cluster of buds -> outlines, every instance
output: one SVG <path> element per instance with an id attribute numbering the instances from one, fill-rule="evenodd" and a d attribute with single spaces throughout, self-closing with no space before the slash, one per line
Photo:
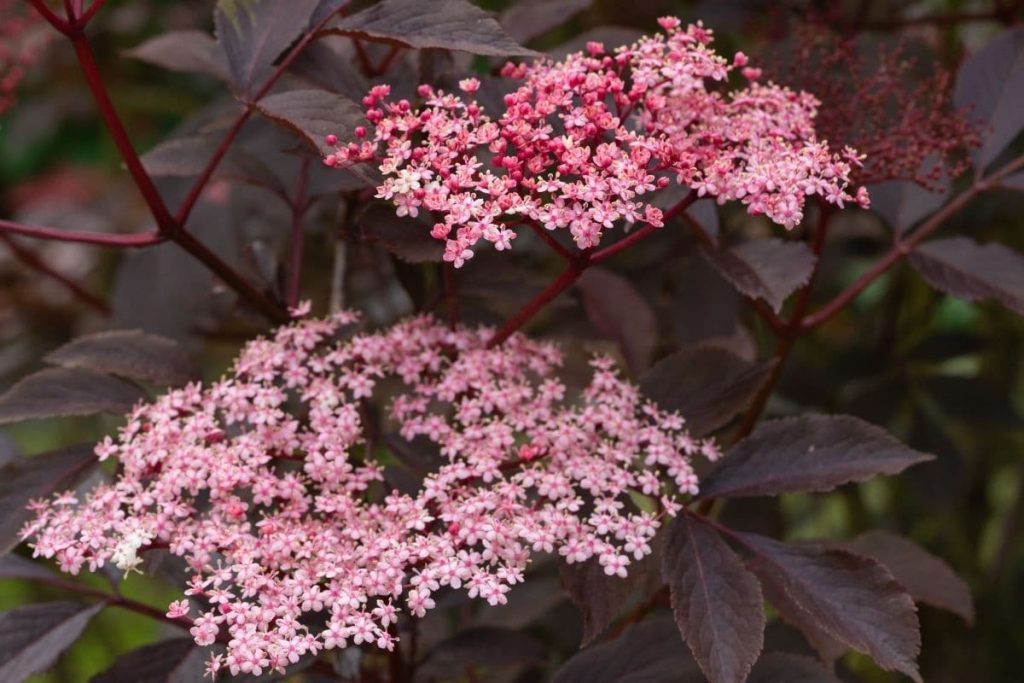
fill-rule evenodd
<path id="1" fill-rule="evenodd" d="M 970 120 L 968 110 L 954 108 L 951 95 L 953 74 L 940 64 L 930 63 L 926 71 L 919 68 L 916 60 L 902 44 L 867 47 L 852 38 L 842 38 L 818 27 L 799 30 L 791 52 L 768 61 L 768 72 L 781 81 L 813 93 L 823 103 L 817 119 L 817 129 L 826 139 L 851 146 L 865 155 L 865 163 L 852 171 L 852 179 L 859 184 L 871 184 L 889 180 L 910 180 L 930 189 L 936 189 L 943 177 L 956 177 L 970 167 L 969 151 L 981 145 L 979 132 Z"/>
<path id="2" fill-rule="evenodd" d="M 752 214 L 762 214 L 790 229 L 802 219 L 805 198 L 813 194 L 841 207 L 847 200 L 867 205 L 867 192 L 848 193 L 850 172 L 862 157 L 848 147 L 838 154 L 816 138 L 814 125 L 818 102 L 813 96 L 757 81 L 762 74 L 739 52 L 729 62 L 711 50 L 712 32 L 699 24 L 683 27 L 677 18 L 660 19 L 664 32 L 609 52 L 597 42 L 557 63 L 546 59 L 532 64 L 506 64 L 501 74 L 523 84 L 504 98 L 504 112 L 492 119 L 472 96 L 482 86 L 475 77 L 460 81 L 458 94 L 421 86 L 417 106 L 406 100 L 390 101 L 388 85 L 375 86 L 363 101 L 373 133 L 362 127 L 355 130 L 356 140 L 340 145 L 334 135 L 326 141 L 336 149 L 324 159 L 328 166 L 370 162 L 378 165 L 384 177 L 376 195 L 395 204 L 399 215 L 417 215 L 422 208 L 439 217 L 430 234 L 446 243 L 444 259 L 461 267 L 481 238 L 501 250 L 510 248 L 517 226 L 531 222 L 550 231 L 567 229 L 580 250 L 596 248 L 605 232 L 617 223 L 662 225 L 662 213 L 652 202 L 654 194 L 674 182 L 721 201 L 741 201 Z M 725 82 L 733 69 L 739 69 L 748 86 L 728 92 L 711 87 Z"/>
<path id="3" fill-rule="evenodd" d="M 107 438 L 96 447 L 98 457 L 119 462 L 116 477 L 80 498 L 70 492 L 32 504 L 36 515 L 23 531 L 37 555 L 54 559 L 63 571 L 95 570 L 107 564 L 133 570 L 148 549 L 161 547 L 185 559 L 191 577 L 184 598 L 171 604 L 167 617 L 186 620 L 198 645 L 224 644 L 225 652 L 211 656 L 210 669 L 253 674 L 280 669 L 322 649 L 364 645 L 394 649 L 399 616 L 423 616 L 441 590 L 463 590 L 494 605 L 503 604 L 511 587 L 522 581 L 532 553 L 557 553 L 567 562 L 597 561 L 607 574 L 624 576 L 631 562 L 651 552 L 650 543 L 665 515 L 675 515 L 686 496 L 698 490 L 691 457 L 719 457 L 715 443 L 690 437 L 680 416 L 659 410 L 616 374 L 608 359 L 595 358 L 589 386 L 575 393 L 555 376 L 562 357 L 556 347 L 516 335 L 497 348 L 486 348 L 489 329 L 450 329 L 426 317 L 413 318 L 376 333 L 352 333 L 356 316 L 344 312 L 326 319 L 303 319 L 247 344 L 227 376 L 208 387 L 191 384 L 134 409 L 116 438 Z M 407 441 L 432 446 L 437 462 L 414 491 L 392 487 L 386 474 L 397 463 L 375 438 L 386 425 L 373 422 L 370 399 L 390 405 L 389 424 Z"/>

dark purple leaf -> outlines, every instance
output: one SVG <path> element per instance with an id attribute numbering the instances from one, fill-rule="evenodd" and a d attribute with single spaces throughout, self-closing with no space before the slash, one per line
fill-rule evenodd
<path id="1" fill-rule="evenodd" d="M 698 498 L 724 498 L 775 495 L 785 493 L 829 491 L 846 483 L 864 481 L 880 474 L 895 474 L 914 464 L 931 460 L 932 456 L 911 449 L 878 427 L 852 416 L 809 415 L 764 422 L 749 436 L 728 451 L 717 468 L 702 480 Z"/>
<path id="2" fill-rule="evenodd" d="M 421 219 L 407 216 L 401 217 L 396 215 L 394 206 L 375 204 L 368 207 L 356 220 L 365 238 L 381 243 L 387 250 L 407 263 L 441 262 L 445 244 L 429 235 L 432 225 Z"/>
<path id="3" fill-rule="evenodd" d="M 359 105 L 340 95 L 325 90 L 303 89 L 283 92 L 268 96 L 257 104 L 257 110 L 272 121 L 297 134 L 309 145 L 325 156 L 334 150 L 326 145 L 325 138 L 328 134 L 334 134 L 341 140 L 354 139 L 353 129 L 364 122 L 363 111 Z"/>
<path id="4" fill-rule="evenodd" d="M 633 373 L 638 374 L 648 367 L 655 346 L 657 328 L 655 316 L 650 306 L 628 279 L 604 268 L 597 267 L 586 270 L 577 283 L 583 295 L 583 301 L 588 317 L 598 331 L 617 342 L 628 366 Z"/>
<path id="5" fill-rule="evenodd" d="M 207 136 L 192 136 L 168 140 L 160 143 L 141 156 L 144 168 L 152 177 L 195 177 L 202 173 L 216 144 L 215 140 Z"/>
<path id="6" fill-rule="evenodd" d="M 18 543 L 21 527 L 32 517 L 26 507 L 30 501 L 72 488 L 92 470 L 98 463 L 91 446 L 82 445 L 71 448 L 19 459 L 0 467 L 0 554 L 7 552 Z"/>
<path id="7" fill-rule="evenodd" d="M 194 683 L 203 680 L 206 660 L 208 653 L 203 649 L 197 647 L 192 639 L 186 637 L 162 641 L 133 650 L 119 657 L 111 667 L 90 679 L 90 683 Z"/>
<path id="8" fill-rule="evenodd" d="M 787 297 L 808 282 L 816 261 L 814 254 L 804 243 L 787 241 L 775 238 L 767 238 L 749 241 L 728 249 L 714 249 L 702 248 L 704 255 L 711 264 L 746 297 L 763 299 L 778 313 Z"/>
<path id="9" fill-rule="evenodd" d="M 306 47 L 293 63 L 290 71 L 314 86 L 334 92 L 359 102 L 366 94 L 370 88 L 369 82 L 359 70 L 357 54 L 351 40 L 342 36 L 328 36 L 317 40 Z"/>
<path id="10" fill-rule="evenodd" d="M 520 45 L 509 36 L 493 16 L 466 0 L 384 0 L 375 5 L 331 25 L 330 30 L 336 33 L 418 49 L 433 48 L 464 51 L 476 54 L 494 56 L 537 56 L 535 52 Z"/>
<path id="11" fill-rule="evenodd" d="M 681 344 L 690 345 L 709 340 L 719 340 L 735 336 L 741 327 L 741 314 L 748 308 L 747 303 L 736 290 L 698 251 L 692 256 L 677 260 L 671 266 L 671 297 L 673 332 Z M 694 296 L 694 292 L 700 292 L 700 296 Z"/>
<path id="12" fill-rule="evenodd" d="M 212 153 L 220 141 L 220 135 L 197 135 L 172 139 L 160 143 L 143 155 L 141 159 L 146 170 L 152 177 L 169 178 L 195 178 L 204 172 Z M 215 168 L 214 177 L 263 188 L 278 194 L 287 196 L 288 192 L 281 179 L 259 155 L 250 153 L 236 144 Z M 331 171 L 331 178 L 336 179 L 345 171 Z"/>
<path id="13" fill-rule="evenodd" d="M 542 662 L 545 657 L 545 645 L 531 634 L 516 630 L 492 627 L 480 627 L 463 631 L 437 644 L 428 654 L 423 666 L 428 671 L 448 672 L 462 669 L 467 666 L 500 667 Z"/>
<path id="14" fill-rule="evenodd" d="M 929 190 L 910 180 L 893 180 L 869 186 L 871 201 L 871 209 L 882 216 L 895 234 L 902 234 L 943 205 L 948 197 L 950 187 L 947 179 L 940 190 Z"/>
<path id="15" fill-rule="evenodd" d="M 58 576 L 48 568 L 39 562 L 34 561 L 16 554 L 9 553 L 0 557 L 0 579 L 11 579 L 43 582 L 59 580 Z"/>
<path id="16" fill-rule="evenodd" d="M 19 682 L 50 667 L 60 654 L 74 643 L 93 616 L 103 608 L 103 603 L 87 607 L 81 604 L 68 602 L 51 602 L 21 607 L 0 613 L 0 680 L 13 683 Z"/>
<path id="17" fill-rule="evenodd" d="M 78 338 L 47 355 L 44 360 L 49 363 L 71 368 L 79 368 L 117 375 L 131 379 L 173 386 L 182 385 L 200 378 L 198 366 L 190 355 L 176 342 L 167 338 L 134 330 L 116 330 L 89 335 Z"/>
<path id="18" fill-rule="evenodd" d="M 501 24 L 513 39 L 524 44 L 563 24 L 567 20 L 587 9 L 593 4 L 593 0 L 518 0 L 500 15 Z"/>
<path id="19" fill-rule="evenodd" d="M 313 12 L 308 26 L 312 30 L 323 21 L 329 18 L 340 10 L 346 8 L 351 4 L 351 0 L 319 0 L 319 3 Z"/>
<path id="20" fill-rule="evenodd" d="M 252 96 L 272 73 L 275 61 L 309 25 L 310 19 L 321 0 L 290 0 L 283 2 L 276 0 L 218 0 L 214 18 L 218 41 L 227 58 L 235 87 L 245 96 Z"/>
<path id="21" fill-rule="evenodd" d="M 961 617 L 969 624 L 973 624 L 975 616 L 974 604 L 969 587 L 944 561 L 928 552 L 908 539 L 881 530 L 874 530 L 863 534 L 841 546 L 855 553 L 872 558 L 884 565 L 899 583 L 903 585 L 915 601 L 953 612 Z"/>
<path id="22" fill-rule="evenodd" d="M 982 245 L 966 237 L 957 237 L 931 241 L 921 245 L 911 252 L 910 261 L 913 266 L 930 285 L 947 294 L 970 301 L 995 299 L 1018 314 L 1024 315 L 1024 256 L 1004 245 L 993 243 Z"/>
<path id="23" fill-rule="evenodd" d="M 802 618 L 809 618 L 823 631 L 845 645 L 870 656 L 883 669 L 900 671 L 919 683 L 921 679 L 915 661 L 920 649 L 919 625 L 913 601 L 887 570 L 876 561 L 845 551 L 814 544 L 788 544 L 754 534 L 739 534 L 740 541 L 755 555 L 749 566 L 766 587 L 771 584 L 775 593 L 784 593 L 793 602 L 775 605 L 783 616 L 794 607 L 803 612 Z"/>
<path id="24" fill-rule="evenodd" d="M 1006 31 L 963 62 L 957 77 L 953 100 L 959 106 L 969 108 L 971 117 L 987 129 L 981 147 L 972 151 L 972 156 L 979 169 L 989 165 L 1024 127 L 1024 28 L 1017 27 Z"/>
<path id="25" fill-rule="evenodd" d="M 663 536 L 657 536 L 651 554 L 630 564 L 627 577 L 608 576 L 601 565 L 595 560 L 579 563 L 568 564 L 564 562 L 559 562 L 559 572 L 563 587 L 582 614 L 583 628 L 581 647 L 588 645 L 605 631 L 620 615 L 633 595 L 646 595 L 657 589 L 661 582 L 660 576 Z"/>
<path id="26" fill-rule="evenodd" d="M 746 683 L 839 683 L 839 679 L 834 675 L 819 662 L 809 657 L 795 654 L 778 652 L 770 652 L 763 655 L 755 665 Z"/>
<path id="27" fill-rule="evenodd" d="M 588 647 L 568 660 L 554 675 L 551 683 L 700 683 L 704 680 L 699 668 L 683 644 L 678 630 L 672 619 L 659 617 L 640 622 L 626 629 L 618 638 Z"/>
<path id="28" fill-rule="evenodd" d="M 794 628 L 803 639 L 818 655 L 819 659 L 833 670 L 837 661 L 850 649 L 823 629 L 814 615 L 801 607 L 785 589 L 783 582 L 776 577 L 773 579 L 767 568 L 762 568 L 759 576 L 766 601 L 775 607 L 782 621 Z"/>
<path id="29" fill-rule="evenodd" d="M 91 415 L 104 412 L 116 414 L 127 413 L 145 394 L 137 387 L 121 379 L 90 370 L 74 368 L 47 368 L 22 379 L 0 397 L 0 424 L 32 419 L 66 416 Z"/>
<path id="30" fill-rule="evenodd" d="M 716 531 L 688 515 L 681 515 L 672 523 L 663 558 L 662 573 L 669 586 L 677 626 L 702 670 L 712 683 L 744 683 L 762 650 L 765 623 L 763 599 L 759 583 Z"/>
<path id="31" fill-rule="evenodd" d="M 204 32 L 195 30 L 169 31 L 158 35 L 131 49 L 124 52 L 126 56 L 165 68 L 170 70 L 211 75 L 223 80 L 229 80 L 229 70 L 225 57 L 213 37 Z"/>
<path id="32" fill-rule="evenodd" d="M 639 382 L 642 393 L 655 400 L 665 410 L 678 411 L 686 420 L 689 431 L 698 436 L 702 436 L 724 425 L 745 408 L 769 375 L 774 365 L 772 361 L 755 365 L 745 361 L 726 349 L 714 346 L 700 345 L 682 349 L 660 360 L 641 376 Z"/>

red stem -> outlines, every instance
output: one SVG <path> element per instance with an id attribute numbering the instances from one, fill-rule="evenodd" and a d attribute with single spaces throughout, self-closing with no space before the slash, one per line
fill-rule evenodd
<path id="1" fill-rule="evenodd" d="M 935 213 L 904 239 L 898 238 L 892 249 L 834 299 L 816 312 L 804 318 L 797 329 L 802 332 L 814 329 L 831 319 L 873 282 L 911 252 L 915 246 L 932 234 L 950 217 L 964 207 L 977 196 L 990 188 L 998 185 L 1000 181 L 1024 166 L 1024 154 L 1004 166 L 988 178 L 980 177 L 967 189 Z"/>
<path id="2" fill-rule="evenodd" d="M 372 69 L 372 76 L 378 76 L 384 74 L 392 65 L 401 52 L 401 48 L 398 46 L 392 46 L 390 50 L 381 61 L 381 63 Z"/>
<path id="3" fill-rule="evenodd" d="M 223 138 L 193 185 L 185 199 L 179 207 L 175 215 L 176 220 L 181 224 L 185 224 L 201 193 L 232 144 L 253 112 L 255 104 L 266 95 L 310 42 L 315 39 L 318 33 L 335 14 L 326 16 L 300 39 L 259 89 L 250 101 L 244 103 L 244 108 Z M 342 5 L 334 14 L 341 12 L 346 6 Z"/>
<path id="4" fill-rule="evenodd" d="M 811 250 L 816 255 L 816 260 L 807 283 L 799 293 L 791 315 L 784 327 L 778 333 L 779 339 L 773 354 L 774 364 L 768 377 L 751 402 L 745 413 L 733 438 L 734 442 L 744 438 L 752 432 L 780 378 L 783 367 L 800 335 L 800 325 L 808 304 L 812 288 L 820 268 L 820 257 L 823 249 L 829 221 L 833 214 L 830 206 L 820 202 L 818 218 L 812 240 Z M 702 510 L 706 511 L 710 506 L 712 501 L 703 501 Z"/>
<path id="5" fill-rule="evenodd" d="M 648 224 L 608 247 L 594 253 L 590 259 L 590 263 L 599 263 L 604 261 L 640 241 L 661 228 Z M 663 224 L 682 213 L 699 198 L 695 191 L 691 191 L 689 194 L 664 213 L 662 220 Z"/>
<path id="6" fill-rule="evenodd" d="M 27 225 L 0 219 L 0 232 L 16 234 L 39 239 L 88 244 L 111 247 L 132 248 L 148 247 L 166 241 L 166 237 L 156 231 L 140 234 L 127 235 L 80 231 L 63 230 L 50 227 Z"/>
<path id="7" fill-rule="evenodd" d="M 104 6 L 106 0 L 93 0 L 93 2 L 81 17 L 80 20 L 80 24 L 84 26 L 88 24 L 99 10 Z"/>
<path id="8" fill-rule="evenodd" d="M 52 12 L 46 4 L 44 0 L 30 0 L 31 4 L 47 22 L 62 34 L 67 35 L 71 32 L 72 28 L 69 23 Z"/>
<path id="9" fill-rule="evenodd" d="M 84 303 L 106 316 L 111 316 L 111 310 L 107 303 L 68 277 L 48 265 L 34 252 L 24 247 L 8 235 L 0 231 L 0 238 L 17 257 L 21 261 L 26 265 L 58 282 Z"/>
<path id="10" fill-rule="evenodd" d="M 134 182 L 142 195 L 154 218 L 160 231 L 173 238 L 174 234 L 180 230 L 180 226 L 171 215 L 151 178 L 144 168 L 118 115 L 100 74 L 93 51 L 84 33 L 79 30 L 72 33 L 71 39 L 83 73 L 99 109 L 105 124 Z"/>
<path id="11" fill-rule="evenodd" d="M 586 259 L 578 259 L 568 264 L 565 270 L 546 288 L 532 300 L 509 319 L 490 339 L 487 344 L 487 348 L 493 348 L 503 342 L 536 314 L 543 307 L 575 282 L 585 269 L 588 264 Z"/>
<path id="12" fill-rule="evenodd" d="M 298 303 L 300 289 L 304 238 L 303 221 L 308 204 L 306 195 L 307 191 L 309 164 L 309 158 L 304 158 L 300 166 L 295 196 L 291 204 L 292 221 L 290 247 L 290 260 L 286 293 L 286 300 L 289 307 L 295 307 Z"/>
<path id="13" fill-rule="evenodd" d="M 568 261 L 574 260 L 576 256 L 553 237 L 549 231 L 535 221 L 531 220 L 524 223 L 536 234 L 555 252 L 561 257 Z"/>
<path id="14" fill-rule="evenodd" d="M 648 225 L 611 246 L 593 253 L 585 251 L 577 255 L 572 255 L 566 268 L 552 283 L 509 319 L 488 341 L 487 348 L 492 348 L 502 343 L 552 300 L 575 282 L 584 271 L 590 265 L 607 259 L 651 234 L 658 228 Z M 670 209 L 664 213 L 663 223 L 682 213 L 698 198 L 695 192 L 691 192 Z"/>
<path id="15" fill-rule="evenodd" d="M 160 233 L 172 240 L 205 265 L 212 272 L 275 323 L 288 321 L 287 312 L 279 304 L 257 289 L 234 269 L 192 235 L 183 228 L 184 224 L 171 215 L 151 178 L 145 170 L 118 115 L 101 76 L 90 45 L 80 28 L 76 28 L 70 35 L 84 75 L 100 111 L 101 115 L 130 174 L 151 211 Z"/>

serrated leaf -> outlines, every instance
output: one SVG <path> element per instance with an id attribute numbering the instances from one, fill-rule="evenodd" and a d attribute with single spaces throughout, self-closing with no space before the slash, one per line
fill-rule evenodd
<path id="1" fill-rule="evenodd" d="M 1024 28 L 1017 27 L 1006 31 L 965 60 L 958 73 L 953 97 L 956 106 L 968 108 L 971 117 L 985 128 L 982 146 L 971 153 L 977 167 L 982 169 L 992 162 L 1010 143 L 1024 127 Z"/>
<path id="2" fill-rule="evenodd" d="M 308 144 L 324 156 L 334 150 L 326 145 L 325 138 L 328 134 L 337 135 L 340 140 L 354 139 L 353 130 L 364 121 L 363 112 L 359 105 L 342 96 L 325 90 L 301 89 L 277 93 L 262 99 L 256 106 L 257 110 L 272 121 L 297 134 Z"/>
<path id="3" fill-rule="evenodd" d="M 131 379 L 162 385 L 178 386 L 200 378 L 199 368 L 189 353 L 176 342 L 170 339 L 138 330 L 115 330 L 80 337 L 45 356 L 45 362 L 70 368 L 79 368 L 117 375 Z"/>
<path id="4" fill-rule="evenodd" d="M 664 535 L 658 535 L 652 545 L 652 553 L 629 565 L 627 577 L 608 576 L 599 562 L 593 559 L 586 562 L 569 564 L 564 562 L 559 562 L 559 575 L 563 586 L 573 602 L 580 611 L 583 619 L 582 647 L 586 646 L 603 633 L 619 616 L 633 595 L 652 593 L 660 584 L 660 567 Z"/>
<path id="5" fill-rule="evenodd" d="M 77 603 L 65 602 L 51 602 L 21 607 L 0 613 L 0 680 L 16 683 L 45 670 L 78 638 L 91 618 L 103 608 L 103 603 L 87 607 Z"/>
<path id="6" fill-rule="evenodd" d="M 593 4 L 593 0 L 520 0 L 507 8 L 500 16 L 500 23 L 514 40 L 520 43 L 525 43 L 546 33 L 560 26 L 569 19 L 587 9 Z"/>
<path id="7" fill-rule="evenodd" d="M 462 669 L 467 666 L 479 666 L 498 667 L 541 662 L 545 656 L 545 645 L 535 637 L 523 631 L 493 627 L 478 627 L 462 631 L 453 636 L 438 643 L 428 654 L 422 667 L 427 670 L 448 672 Z"/>
<path id="8" fill-rule="evenodd" d="M 888 571 L 877 561 L 845 551 L 816 544 L 786 544 L 760 535 L 741 533 L 737 538 L 755 555 L 749 566 L 765 586 L 771 584 L 791 598 L 794 604 L 821 629 L 845 645 L 870 656 L 883 669 L 900 671 L 919 683 L 921 679 L 915 663 L 920 647 L 919 625 L 913 601 Z M 775 604 L 783 615 L 790 606 Z"/>
<path id="9" fill-rule="evenodd" d="M 34 456 L 21 458 L 0 467 L 0 554 L 7 552 L 18 543 L 20 529 L 32 514 L 25 508 L 30 501 L 72 488 L 96 466 L 97 462 L 92 446 L 81 445 L 70 448 Z"/>
<path id="10" fill-rule="evenodd" d="M 126 56 L 171 70 L 190 73 L 201 73 L 213 76 L 223 80 L 229 80 L 229 68 L 224 55 L 213 37 L 204 32 L 196 30 L 183 30 L 164 33 L 154 37 L 131 49 L 124 52 Z"/>
<path id="11" fill-rule="evenodd" d="M 464 51 L 474 54 L 493 56 L 537 56 L 537 53 L 520 45 L 509 36 L 493 16 L 465 0 L 384 0 L 358 13 L 342 19 L 330 27 L 330 32 L 417 49 L 433 48 Z"/>
<path id="12" fill-rule="evenodd" d="M 320 0 L 218 0 L 214 17 L 217 39 L 227 59 L 235 87 L 246 97 L 252 96 L 272 73 L 274 62 L 308 26 L 313 13 L 320 4 Z"/>
<path id="13" fill-rule="evenodd" d="M 379 242 L 389 251 L 402 260 L 410 263 L 441 262 L 444 250 L 444 243 L 430 236 L 431 225 L 422 220 L 407 216 L 401 217 L 396 215 L 394 206 L 375 204 L 368 207 L 358 218 L 357 222 L 366 238 Z"/>
<path id="14" fill-rule="evenodd" d="M 932 456 L 911 449 L 880 428 L 853 416 L 808 415 L 764 422 L 750 435 L 729 450 L 716 468 L 702 479 L 698 498 L 725 498 L 776 495 L 785 493 L 829 491 L 846 483 L 864 481 L 880 474 L 895 474 L 915 464 L 931 460 Z"/>
<path id="15" fill-rule="evenodd" d="M 0 557 L 0 579 L 11 579 L 44 582 L 49 581 L 60 580 L 58 576 L 47 567 L 40 563 L 13 553 L 9 553 Z"/>
<path id="16" fill-rule="evenodd" d="M 191 638 L 176 638 L 141 647 L 121 655 L 111 667 L 90 679 L 90 683 L 193 683 L 203 680 L 207 653 L 204 649 L 197 647 Z"/>
<path id="17" fill-rule="evenodd" d="M 640 622 L 628 628 L 616 639 L 591 646 L 572 657 L 555 673 L 551 683 L 700 683 L 704 680 L 699 668 L 683 644 L 678 629 L 671 618 L 658 617 Z"/>
<path id="18" fill-rule="evenodd" d="M 760 584 L 716 531 L 688 515 L 682 515 L 672 522 L 663 558 L 662 573 L 669 587 L 676 624 L 702 670 L 712 683 L 743 683 L 762 652 L 765 621 Z"/>
<path id="19" fill-rule="evenodd" d="M 964 236 L 926 242 L 912 251 L 909 258 L 912 265 L 930 285 L 947 294 L 970 301 L 994 299 L 1020 315 L 1024 315 L 1024 256 L 1002 244 L 992 243 L 982 245 Z"/>
<path id="20" fill-rule="evenodd" d="M 708 261 L 740 292 L 748 297 L 764 299 L 776 312 L 781 310 L 782 305 L 787 297 L 808 282 L 816 261 L 815 254 L 802 242 L 787 241 L 776 238 L 766 238 L 749 241 L 728 249 L 710 249 L 702 246 L 702 252 Z"/>
<path id="21" fill-rule="evenodd" d="M 99 413 L 123 414 L 129 411 L 145 394 L 133 384 L 106 374 L 79 368 L 47 368 L 22 379 L 0 397 L 0 424 L 50 417 L 93 415 Z"/>
<path id="22" fill-rule="evenodd" d="M 702 436 L 724 425 L 746 408 L 750 401 L 769 376 L 775 363 L 771 361 L 755 365 L 747 362 L 729 351 L 720 347 L 705 345 L 684 348 L 660 360 L 640 377 L 639 382 L 642 393 L 655 400 L 664 410 L 678 411 L 686 420 L 687 427 L 693 435 Z"/>
<path id="23" fill-rule="evenodd" d="M 755 665 L 746 683 L 839 683 L 839 679 L 834 675 L 819 662 L 809 657 L 790 653 L 776 652 L 770 652 L 762 656 Z"/>
<path id="24" fill-rule="evenodd" d="M 653 310 L 636 288 L 627 278 L 601 267 L 593 267 L 586 270 L 577 282 L 588 317 L 597 330 L 616 341 L 631 372 L 638 374 L 648 367 L 656 341 L 657 324 Z"/>
<path id="25" fill-rule="evenodd" d="M 759 577 L 765 598 L 777 611 L 782 621 L 796 629 L 803 638 L 818 655 L 820 661 L 826 664 L 833 671 L 837 661 L 850 649 L 823 629 L 815 617 L 798 604 L 787 592 L 782 581 L 772 578 L 770 569 L 762 567 Z"/>
<path id="26" fill-rule="evenodd" d="M 908 592 L 915 601 L 953 612 L 962 617 L 969 625 L 974 623 L 975 611 L 970 589 L 943 560 L 931 554 L 908 539 L 880 530 L 873 530 L 865 533 L 850 541 L 843 543 L 843 547 L 855 553 L 872 558 L 881 563 Z"/>

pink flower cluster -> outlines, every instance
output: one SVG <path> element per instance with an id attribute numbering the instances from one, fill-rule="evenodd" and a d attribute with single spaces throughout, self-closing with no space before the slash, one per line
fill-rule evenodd
<path id="1" fill-rule="evenodd" d="M 422 617 L 440 589 L 461 589 L 494 605 L 504 603 L 510 587 L 522 581 L 532 553 L 557 553 L 568 562 L 598 561 L 607 574 L 624 576 L 631 561 L 645 556 L 663 515 L 677 512 L 681 497 L 697 491 L 691 456 L 719 457 L 714 442 L 692 439 L 679 416 L 658 410 L 615 374 L 608 360 L 596 359 L 591 383 L 576 396 L 554 376 L 562 358 L 555 347 L 516 335 L 498 348 L 487 349 L 488 329 L 449 329 L 426 317 L 410 319 L 379 333 L 350 334 L 356 316 L 344 312 L 330 318 L 302 320 L 246 345 L 228 376 L 206 388 L 195 383 L 133 410 L 117 437 L 97 445 L 98 457 L 118 460 L 118 476 L 79 500 L 72 492 L 32 504 L 37 516 L 23 529 L 37 556 L 55 558 L 62 570 L 73 573 L 111 563 L 130 571 L 149 548 L 164 548 L 184 558 L 192 574 L 185 598 L 171 605 L 167 616 L 187 620 L 197 644 L 226 644 L 226 653 L 211 656 L 210 669 L 257 674 L 282 668 L 320 650 L 361 644 L 392 650 L 401 613 Z M 411 496 L 386 484 L 385 472 L 395 461 L 372 436 L 388 426 L 371 421 L 370 398 L 390 404 L 389 420 L 405 439 L 431 443 L 440 451 L 439 463 Z"/>
<path id="2" fill-rule="evenodd" d="M 676 18 L 659 20 L 665 31 L 609 53 L 597 42 L 561 61 L 505 66 L 501 74 L 524 82 L 504 99 L 505 111 L 495 121 L 471 97 L 481 87 L 477 78 L 460 81 L 461 96 L 420 85 L 421 105 L 388 101 L 389 86 L 375 86 L 363 100 L 373 132 L 357 127 L 355 142 L 339 145 L 336 136 L 327 136 L 336 151 L 324 159 L 329 166 L 375 161 L 385 177 L 376 196 L 394 202 L 399 215 L 417 215 L 422 207 L 440 217 L 430 234 L 446 241 L 445 260 L 461 267 L 481 239 L 508 250 L 517 226 L 531 221 L 549 230 L 568 229 L 581 250 L 597 247 L 604 232 L 620 221 L 661 226 L 663 213 L 650 201 L 653 194 L 674 181 L 723 202 L 735 200 L 789 228 L 800 222 L 806 196 L 817 195 L 841 207 L 845 201 L 868 202 L 865 190 L 852 197 L 847 191 L 851 165 L 860 164 L 860 157 L 850 148 L 837 155 L 813 133 L 818 101 L 811 95 L 756 82 L 760 75 L 739 52 L 730 63 L 710 49 L 713 33 L 699 24 L 683 28 Z M 727 94 L 711 90 L 708 83 L 723 82 L 736 67 L 751 84 Z"/>
<path id="3" fill-rule="evenodd" d="M 23 0 L 0 0 L 0 60 L 0 115 L 15 103 L 16 89 L 24 76 L 26 68 L 32 65 L 35 61 L 48 33 L 42 17 Z"/>

